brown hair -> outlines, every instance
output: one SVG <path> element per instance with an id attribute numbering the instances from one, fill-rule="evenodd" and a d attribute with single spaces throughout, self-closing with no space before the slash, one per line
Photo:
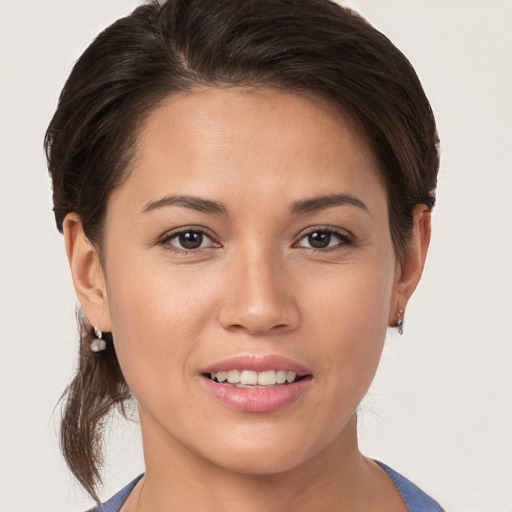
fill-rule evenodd
<path id="1" fill-rule="evenodd" d="M 410 232 L 413 208 L 418 204 L 433 206 L 439 160 L 438 141 L 433 113 L 416 74 L 406 57 L 384 36 L 356 13 L 329 0 L 170 0 L 161 5 L 154 0 L 138 8 L 130 15 L 117 21 L 96 38 L 76 63 L 62 91 L 57 110 L 46 133 L 45 146 L 53 187 L 54 212 L 58 229 L 62 231 L 64 217 L 73 211 L 80 216 L 85 234 L 101 253 L 102 228 L 109 196 L 128 176 L 135 152 L 138 131 L 147 115 L 169 95 L 184 93 L 198 86 L 233 86 L 269 87 L 319 94 L 350 117 L 367 139 L 377 157 L 388 192 L 391 234 L 397 258 L 401 258 Z M 107 350 L 97 356 L 89 351 L 92 327 L 82 320 L 79 370 L 64 394 L 66 398 L 61 429 L 61 447 L 71 471 L 94 499 L 100 479 L 102 424 L 114 405 L 122 406 L 130 394 L 117 360 L 111 336 L 106 334 Z"/>

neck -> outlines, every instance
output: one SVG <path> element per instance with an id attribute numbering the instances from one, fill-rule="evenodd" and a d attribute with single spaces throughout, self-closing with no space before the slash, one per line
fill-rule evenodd
<path id="1" fill-rule="evenodd" d="M 270 474 L 258 474 L 232 471 L 220 467 L 173 441 L 141 419 L 146 467 L 146 473 L 123 508 L 123 512 L 156 512 L 172 510 L 192 510 L 232 512 L 236 511 L 253 512 L 291 510 L 298 512 L 316 510 L 345 511 L 352 510 L 372 510 L 371 502 L 379 500 L 376 483 L 384 484 L 385 479 L 375 464 L 361 456 L 357 442 L 357 424 L 355 414 L 332 443 L 315 453 L 310 459 L 290 469 Z"/>

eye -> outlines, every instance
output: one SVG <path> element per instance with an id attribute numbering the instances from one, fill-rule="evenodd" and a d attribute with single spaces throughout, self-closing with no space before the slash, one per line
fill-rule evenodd
<path id="1" fill-rule="evenodd" d="M 346 233 L 335 230 L 331 228 L 326 228 L 322 229 L 318 228 L 305 233 L 295 245 L 297 247 L 308 248 L 318 250 L 336 248 L 346 246 L 352 244 L 352 238 Z"/>
<path id="2" fill-rule="evenodd" d="M 216 243 L 201 229 L 183 229 L 183 230 L 166 235 L 160 242 L 160 244 L 165 246 L 172 250 L 179 251 L 192 251 L 221 246 Z"/>

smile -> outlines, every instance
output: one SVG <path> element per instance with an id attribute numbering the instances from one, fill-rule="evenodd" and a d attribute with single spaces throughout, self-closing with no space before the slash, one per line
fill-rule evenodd
<path id="1" fill-rule="evenodd" d="M 280 385 L 290 384 L 302 378 L 293 371 L 281 370 L 271 370 L 259 372 L 250 370 L 230 370 L 228 371 L 220 371 L 210 373 L 210 378 L 216 382 L 241 388 L 244 387 L 268 387 Z"/>
<path id="2" fill-rule="evenodd" d="M 242 355 L 233 357 L 219 361 L 202 370 L 200 381 L 207 393 L 217 402 L 229 408 L 248 413 L 269 413 L 285 409 L 301 401 L 309 388 L 313 379 L 312 371 L 291 359 L 282 356 L 269 354 L 264 356 Z"/>

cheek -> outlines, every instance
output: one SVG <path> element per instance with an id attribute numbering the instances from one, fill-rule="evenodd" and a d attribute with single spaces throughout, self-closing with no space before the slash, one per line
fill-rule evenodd
<path id="1" fill-rule="evenodd" d="M 384 261 L 382 267 L 374 264 L 358 266 L 354 265 L 344 268 L 334 269 L 322 279 L 324 285 L 318 282 L 311 282 L 307 288 L 309 297 L 315 296 L 315 300 L 306 302 L 312 319 L 324 319 L 317 324 L 321 330 L 339 329 L 346 333 L 352 333 L 353 337 L 369 341 L 379 339 L 386 329 L 389 307 L 393 285 L 393 277 L 388 265 Z"/>
<path id="2" fill-rule="evenodd" d="M 202 331 L 209 316 L 209 307 L 208 294 L 193 289 L 199 284 L 183 276 L 170 274 L 168 269 L 143 264 L 135 265 L 128 261 L 118 260 L 115 267 L 108 274 L 108 288 L 113 337 L 119 361 L 128 384 L 139 399 L 137 391 L 175 385 L 187 371 L 187 366 L 191 361 L 190 357 L 197 348 L 198 333 Z"/>
<path id="3" fill-rule="evenodd" d="M 325 355 L 321 359 L 321 372 L 329 379 L 332 393 L 352 393 L 357 405 L 362 398 L 373 378 L 379 362 L 387 329 L 388 312 L 393 285 L 393 273 L 389 271 L 390 266 L 384 261 L 382 265 L 372 265 L 342 269 L 328 280 L 330 284 L 322 289 L 316 287 L 312 293 L 316 299 L 311 305 L 309 317 L 312 324 L 312 332 L 318 352 Z"/>

